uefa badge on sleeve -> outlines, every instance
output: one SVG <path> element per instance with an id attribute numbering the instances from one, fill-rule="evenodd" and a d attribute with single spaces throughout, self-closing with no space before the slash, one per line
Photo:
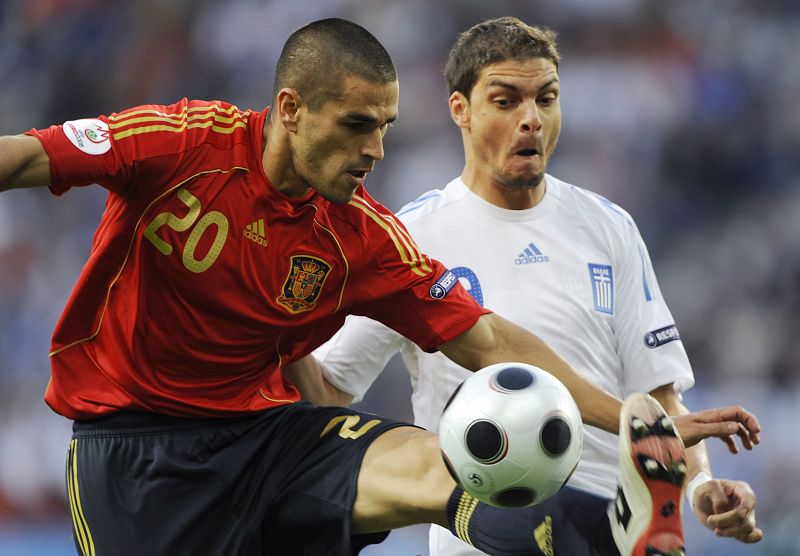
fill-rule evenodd
<path id="1" fill-rule="evenodd" d="M 672 324 L 665 327 L 645 333 L 644 342 L 648 348 L 653 349 L 665 344 L 676 340 L 680 340 L 680 335 L 676 325 Z"/>
<path id="2" fill-rule="evenodd" d="M 431 287 L 429 291 L 430 296 L 435 299 L 443 299 L 455 285 L 458 280 L 457 276 L 450 270 L 445 271 Z"/>
<path id="3" fill-rule="evenodd" d="M 71 143 L 80 150 L 91 155 L 98 155 L 103 154 L 109 151 L 111 147 L 108 125 L 103 121 L 99 119 L 82 119 L 78 120 L 65 122 L 62 126 L 62 130 Z"/>

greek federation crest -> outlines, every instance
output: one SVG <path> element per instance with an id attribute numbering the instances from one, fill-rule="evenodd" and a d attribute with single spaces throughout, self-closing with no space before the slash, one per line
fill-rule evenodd
<path id="1" fill-rule="evenodd" d="M 614 312 L 614 292 L 613 271 L 610 265 L 595 264 L 591 263 L 588 266 L 591 280 L 594 305 L 594 310 L 612 315 Z"/>
<path id="2" fill-rule="evenodd" d="M 283 285 L 282 294 L 276 298 L 276 302 L 285 308 L 291 313 L 296 314 L 314 309 L 323 285 L 331 269 L 331 265 L 320 259 L 309 255 L 297 255 L 291 257 L 289 273 Z"/>

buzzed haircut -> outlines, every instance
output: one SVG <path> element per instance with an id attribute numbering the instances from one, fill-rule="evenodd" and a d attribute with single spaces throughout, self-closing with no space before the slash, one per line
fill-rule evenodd
<path id="1" fill-rule="evenodd" d="M 371 33 L 356 23 L 338 18 L 331 18 L 312 22 L 297 30 L 287 39 L 277 63 L 273 91 L 273 106 L 276 102 L 278 93 L 282 88 L 289 87 L 297 90 L 311 111 L 317 111 L 329 100 L 341 97 L 341 86 L 345 77 L 355 76 L 374 83 L 390 83 L 397 79 L 396 69 L 388 52 Z"/>
<path id="2" fill-rule="evenodd" d="M 533 58 L 544 58 L 552 61 L 558 70 L 560 58 L 556 43 L 556 33 L 547 28 L 528 25 L 515 17 L 503 17 L 482 21 L 460 34 L 449 55 L 444 73 L 447 83 L 449 95 L 458 90 L 468 98 L 482 69 L 488 65 L 508 60 L 523 61 Z"/>

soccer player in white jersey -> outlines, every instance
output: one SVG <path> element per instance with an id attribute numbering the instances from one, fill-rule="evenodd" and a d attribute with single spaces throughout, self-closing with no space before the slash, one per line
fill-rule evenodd
<path id="1" fill-rule="evenodd" d="M 451 117 L 461 131 L 466 161 L 463 173 L 440 190 L 429 191 L 397 213 L 423 250 L 446 264 L 478 302 L 541 336 L 589 380 L 620 399 L 634 392 L 650 392 L 672 415 L 686 412 L 679 395 L 694 384 L 693 373 L 673 319 L 658 286 L 648 252 L 631 215 L 608 200 L 545 173 L 546 164 L 558 141 L 561 123 L 558 70 L 559 57 L 553 32 L 510 18 L 501 18 L 480 23 L 462 34 L 451 51 L 446 69 Z M 322 363 L 325 378 L 342 392 L 344 401 L 359 400 L 391 357 L 399 350 L 412 378 L 415 423 L 436 432 L 445 402 L 469 373 L 439 353 L 426 353 L 392 330 L 368 318 L 351 316 L 342 330 L 315 354 Z M 535 532 L 537 547 L 544 555 L 596 553 L 593 536 L 602 525 L 598 516 L 617 493 L 619 451 L 615 435 L 586 426 L 582 459 L 569 483 L 554 498 L 533 509 L 533 518 L 542 522 Z M 687 500 L 698 519 L 717 534 L 750 543 L 760 541 L 763 532 L 755 525 L 755 494 L 746 482 L 712 478 L 706 450 L 702 443 L 687 450 Z M 478 554 L 482 553 L 434 524 L 429 535 L 432 556 Z M 617 537 L 628 510 L 619 499 L 609 506 L 608 518 Z"/>

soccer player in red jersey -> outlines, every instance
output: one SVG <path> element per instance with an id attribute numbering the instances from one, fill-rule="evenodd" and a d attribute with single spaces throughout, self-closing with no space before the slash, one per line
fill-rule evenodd
<path id="1" fill-rule="evenodd" d="M 330 19 L 311 23 L 289 36 L 278 63 L 271 109 L 245 112 L 227 103 L 183 100 L 171 106 L 147 105 L 0 139 L 0 188 L 47 186 L 58 196 L 72 187 L 96 183 L 108 189 L 108 201 L 87 262 L 54 333 L 51 352 L 52 377 L 44 397 L 52 409 L 75 422 L 67 463 L 67 478 L 76 547 L 81 554 L 350 554 L 385 537 L 387 530 L 414 523 L 449 524 L 448 505 L 455 487 L 441 459 L 435 434 L 370 414 L 301 402 L 296 384 L 312 384 L 321 377 L 288 375 L 282 369 L 325 342 L 351 312 L 380 320 L 429 350 L 438 350 L 470 370 L 507 360 L 530 362 L 551 372 L 570 388 L 587 423 L 617 432 L 621 403 L 584 380 L 541 340 L 478 306 L 443 265 L 421 253 L 403 226 L 364 190 L 363 179 L 384 156 L 382 138 L 397 116 L 398 80 L 390 56 L 370 33 L 349 21 Z M 747 447 L 758 441 L 759 426 L 755 416 L 734 407 L 676 417 L 675 422 L 687 446 L 707 437 L 739 435 Z M 532 544 L 522 529 L 516 542 Z"/>

